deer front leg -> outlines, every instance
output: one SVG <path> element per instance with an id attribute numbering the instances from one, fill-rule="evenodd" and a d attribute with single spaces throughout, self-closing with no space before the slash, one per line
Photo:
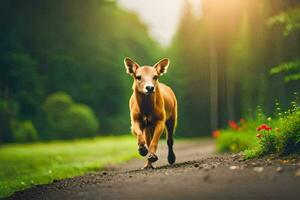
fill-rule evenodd
<path id="1" fill-rule="evenodd" d="M 139 146 L 138 150 L 140 155 L 142 156 L 146 156 L 148 154 L 148 150 L 146 146 L 146 143 L 142 130 L 141 130 L 139 122 L 135 121 L 134 121 L 132 125 L 132 131 L 134 135 L 136 135 L 138 142 L 138 146 Z"/>
<path id="2" fill-rule="evenodd" d="M 143 131 L 144 137 L 146 141 L 147 145 L 147 147 L 149 147 L 151 142 L 151 132 L 150 128 L 151 129 L 150 127 L 146 127 Z M 151 169 L 155 168 L 149 160 L 147 160 L 147 162 L 142 169 Z"/>
<path id="3" fill-rule="evenodd" d="M 156 154 L 157 149 L 158 145 L 158 142 L 163 131 L 165 127 L 165 123 L 162 121 L 158 121 L 156 125 L 154 131 L 153 137 L 151 142 L 149 148 L 150 153 L 148 157 L 148 161 L 152 162 L 156 162 L 158 159 L 157 155 Z"/>

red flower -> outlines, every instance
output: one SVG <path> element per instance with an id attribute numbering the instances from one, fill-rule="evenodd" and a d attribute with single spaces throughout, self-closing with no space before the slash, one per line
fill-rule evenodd
<path id="1" fill-rule="evenodd" d="M 243 118 L 240 118 L 240 123 L 245 123 L 247 121 Z"/>
<path id="2" fill-rule="evenodd" d="M 239 130 L 239 126 L 238 125 L 235 121 L 231 120 L 228 122 L 229 127 L 235 130 Z"/>
<path id="3" fill-rule="evenodd" d="M 218 138 L 220 136 L 221 132 L 218 130 L 214 130 L 212 133 L 212 137 L 214 138 Z"/>
<path id="4" fill-rule="evenodd" d="M 269 127 L 265 124 L 263 124 L 259 127 L 262 127 L 260 128 L 264 130 Z"/>
<path id="5" fill-rule="evenodd" d="M 262 126 L 257 127 L 257 129 L 255 130 L 259 131 L 264 130 L 268 131 L 272 130 L 272 128 L 265 124 L 260 125 Z"/>
<path id="6" fill-rule="evenodd" d="M 263 135 L 261 134 L 257 134 L 256 137 L 260 139 Z"/>

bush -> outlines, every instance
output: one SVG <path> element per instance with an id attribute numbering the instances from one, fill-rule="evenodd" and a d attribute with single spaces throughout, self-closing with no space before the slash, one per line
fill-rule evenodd
<path id="1" fill-rule="evenodd" d="M 263 154 L 269 154 L 276 153 L 277 146 L 278 144 L 278 140 L 277 135 L 275 135 L 274 131 L 272 131 L 264 133 L 264 135 L 259 141 L 260 148 L 258 149 L 262 149 L 259 151 Z"/>
<path id="2" fill-rule="evenodd" d="M 247 126 L 243 129 L 241 128 L 235 131 L 232 127 L 221 131 L 217 136 L 217 147 L 220 152 L 237 152 L 242 151 L 246 159 L 251 158 L 258 157 L 266 155 L 274 154 L 279 155 L 285 155 L 297 153 L 300 153 L 300 112 L 299 107 L 296 102 L 292 102 L 292 108 L 283 114 L 279 112 L 277 113 L 278 119 L 272 120 L 271 117 L 265 118 L 265 119 L 257 117 L 252 121 L 248 122 Z M 263 123 L 262 122 L 268 123 L 268 125 Z"/>
<path id="3" fill-rule="evenodd" d="M 254 155 L 256 151 L 257 157 L 262 155 L 276 153 L 277 149 L 278 141 L 278 131 L 276 131 L 278 128 L 275 129 L 266 124 L 262 124 L 256 128 L 256 138 L 258 139 L 257 144 L 255 147 L 256 148 L 249 149 L 246 152 Z M 269 122 L 271 123 L 271 118 L 269 118 Z M 252 156 L 248 156 L 246 157 L 250 157 Z"/>
<path id="4" fill-rule="evenodd" d="M 238 152 L 243 151 L 255 145 L 256 143 L 256 138 L 252 136 L 254 135 L 244 132 L 246 133 L 241 132 L 229 131 L 222 130 L 224 131 L 221 131 L 221 136 L 217 138 L 217 147 L 218 151 L 223 152 Z"/>
<path id="5" fill-rule="evenodd" d="M 27 121 L 13 122 L 13 137 L 15 142 L 27 142 L 36 141 L 38 138 L 38 133 L 33 124 L 32 121 L 26 120 Z"/>
<path id="6" fill-rule="evenodd" d="M 49 96 L 46 100 L 44 104 L 44 108 L 48 119 L 47 121 L 48 127 L 48 133 L 52 139 L 64 139 L 84 137 L 95 136 L 97 133 L 99 128 L 99 124 L 97 119 L 93 111 L 86 105 L 73 103 L 72 98 L 66 93 L 62 92 L 58 92 Z"/>
<path id="7" fill-rule="evenodd" d="M 95 136 L 98 130 L 99 126 L 98 122 L 93 112 L 88 106 L 81 104 L 73 104 L 70 108 L 63 113 L 62 120 L 60 124 L 62 133 L 66 138 L 80 137 Z"/>
<path id="8" fill-rule="evenodd" d="M 44 109 L 47 113 L 51 120 L 55 120 L 55 119 L 60 117 L 63 112 L 69 108 L 73 103 L 72 99 L 67 93 L 63 92 L 57 92 L 48 96 L 43 106 Z"/>
<path id="9" fill-rule="evenodd" d="M 300 111 L 299 111 L 290 115 L 283 119 L 283 126 L 280 132 L 278 137 L 279 139 L 278 150 L 281 154 L 300 153 Z"/>

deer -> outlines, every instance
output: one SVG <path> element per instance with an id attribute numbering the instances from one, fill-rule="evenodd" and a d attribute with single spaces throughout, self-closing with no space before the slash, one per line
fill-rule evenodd
<path id="1" fill-rule="evenodd" d="M 137 138 L 138 150 L 139 154 L 144 157 L 147 156 L 147 161 L 145 165 L 142 169 L 155 168 L 152 163 L 156 162 L 158 159 L 157 152 L 159 140 L 164 131 L 166 133 L 168 149 L 168 163 L 171 165 L 175 163 L 176 159 L 173 149 L 173 143 L 174 145 L 173 137 L 177 123 L 177 99 L 172 89 L 163 83 L 160 83 L 158 79 L 167 72 L 169 65 L 169 59 L 167 58 L 162 59 L 153 66 L 141 66 L 136 62 L 127 56 L 124 60 L 126 71 L 133 79 L 133 84 L 132 86 L 133 92 L 130 98 L 129 103 L 131 126 L 131 132 Z"/>

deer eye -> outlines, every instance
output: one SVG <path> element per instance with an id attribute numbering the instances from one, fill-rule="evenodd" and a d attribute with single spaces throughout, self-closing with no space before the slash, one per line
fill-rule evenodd
<path id="1" fill-rule="evenodd" d="M 141 80 L 141 76 L 139 75 L 137 76 L 136 77 L 137 80 Z"/>
<path id="2" fill-rule="evenodd" d="M 158 76 L 156 75 L 152 78 L 155 80 L 159 79 L 158 78 Z"/>

